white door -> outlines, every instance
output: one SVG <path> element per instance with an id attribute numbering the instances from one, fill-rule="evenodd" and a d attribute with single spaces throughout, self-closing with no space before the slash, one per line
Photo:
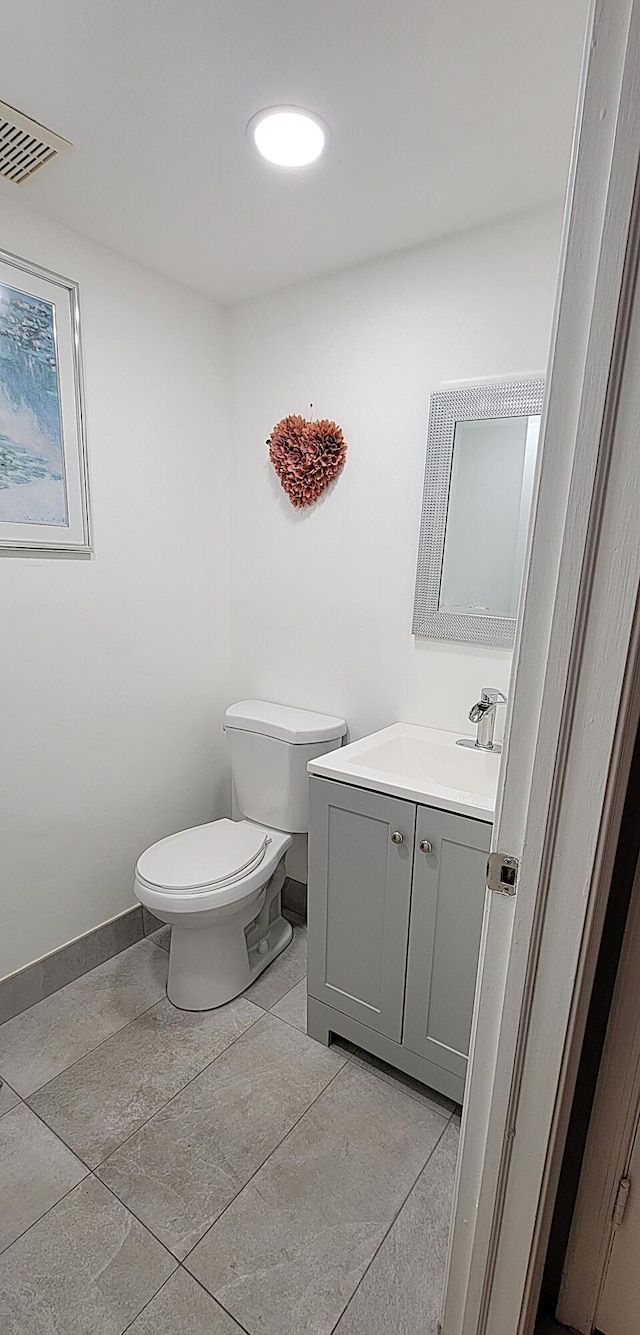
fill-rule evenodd
<path id="1" fill-rule="evenodd" d="M 633 1149 L 627 1177 L 629 1185 L 629 1194 L 622 1222 L 614 1234 L 612 1248 L 604 1285 L 597 1311 L 596 1327 L 604 1335 L 638 1335 L 640 1320 L 640 1140 L 639 1121 L 636 1125 Z"/>
<path id="2" fill-rule="evenodd" d="M 640 711 L 639 640 L 640 549 L 636 532 L 640 503 L 640 306 L 637 285 L 640 245 L 640 0 L 595 0 L 592 9 L 564 236 L 562 266 L 543 423 L 531 555 L 517 642 L 493 847 L 520 860 L 520 878 L 515 898 L 492 894 L 485 919 L 442 1326 L 443 1335 L 528 1335 L 533 1329 L 543 1255 L 600 938 L 632 748 Z"/>

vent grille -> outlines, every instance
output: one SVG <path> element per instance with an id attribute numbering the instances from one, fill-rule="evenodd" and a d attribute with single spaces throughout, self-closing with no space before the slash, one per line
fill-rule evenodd
<path id="1" fill-rule="evenodd" d="M 8 105 L 0 102 L 0 176 L 18 185 L 22 184 L 71 145 L 67 141 Z"/>

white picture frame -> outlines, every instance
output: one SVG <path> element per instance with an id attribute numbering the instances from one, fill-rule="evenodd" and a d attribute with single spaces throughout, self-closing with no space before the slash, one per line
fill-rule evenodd
<path id="1" fill-rule="evenodd" d="M 92 552 L 81 348 L 78 283 L 0 249 L 0 552 L 70 554 L 88 555 Z"/>

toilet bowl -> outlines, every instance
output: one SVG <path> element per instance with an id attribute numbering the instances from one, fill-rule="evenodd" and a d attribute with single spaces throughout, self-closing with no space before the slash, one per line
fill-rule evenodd
<path id="1" fill-rule="evenodd" d="M 294 835 L 308 829 L 307 761 L 340 746 L 347 724 L 338 718 L 259 701 L 244 701 L 227 709 L 225 723 L 236 795 L 244 819 L 221 819 L 167 836 L 141 854 L 135 869 L 134 892 L 139 902 L 172 928 L 167 993 L 174 1006 L 190 1011 L 219 1007 L 244 991 L 291 942 L 293 928 L 281 913 L 281 894 L 285 879 L 285 856 Z"/>
<path id="2" fill-rule="evenodd" d="M 172 929 L 167 994 L 176 1007 L 191 1010 L 209 1009 L 222 1005 L 245 989 L 290 942 L 293 928 L 277 911 L 274 921 L 270 913 L 284 885 L 284 855 L 292 841 L 291 836 L 243 821 L 235 822 L 223 819 L 167 837 L 143 853 L 136 866 L 134 891 L 139 901 Z M 252 923 L 255 927 L 248 940 L 247 930 Z"/>

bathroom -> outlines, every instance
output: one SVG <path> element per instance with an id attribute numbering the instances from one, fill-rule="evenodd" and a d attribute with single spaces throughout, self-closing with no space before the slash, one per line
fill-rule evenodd
<path id="1" fill-rule="evenodd" d="M 222 1335 L 436 1334 L 442 1317 L 462 1104 L 473 1131 L 465 1074 L 502 739 L 511 713 L 516 614 L 448 616 L 427 631 L 414 620 L 415 581 L 427 580 L 434 490 L 450 483 L 435 475 L 434 395 L 474 399 L 465 419 L 540 416 L 552 338 L 576 109 L 590 8 L 587 1 L 434 5 L 423 0 L 185 0 L 60 0 L 53 17 L 44 0 L 5 0 L 0 65 L 1 115 L 36 122 L 54 155 L 21 184 L 0 172 L 0 296 L 16 289 L 45 301 L 57 284 L 62 429 L 71 526 L 66 544 L 48 523 L 17 522 L 0 498 L 3 732 L 0 990 L 0 1328 L 11 1335 L 218 1332 Z M 437 807 L 476 833 L 473 961 L 456 980 L 457 946 L 442 965 L 465 1002 L 466 1050 L 442 1079 L 372 1021 L 373 1038 L 345 984 L 346 1022 L 330 1024 L 320 960 L 322 940 L 342 938 L 357 965 L 369 868 L 364 840 L 352 874 L 362 893 L 339 916 L 342 888 L 321 898 L 319 796 L 347 785 L 384 804 L 403 882 L 391 884 L 406 962 L 413 834 L 396 817 Z M 461 796 L 438 807 L 433 786 L 378 782 L 332 754 L 396 724 L 486 745 L 456 751 Z M 347 448 L 339 470 L 313 503 L 294 508 L 268 452 L 272 433 L 290 415 L 340 428 Z M 148 868 L 158 842 L 204 825 L 233 840 L 244 817 L 269 835 L 204 871 L 179 871 L 175 912 Z M 312 164 L 286 168 L 261 157 L 253 130 L 257 112 L 307 107 L 326 140 Z M 184 913 L 185 891 L 219 885 L 253 874 L 262 893 L 268 865 L 272 901 L 253 900 L 232 935 Z M 293 752 L 295 818 L 264 815 L 280 747 Z M 255 807 L 230 772 L 240 734 L 260 743 L 247 760 Z M 429 951 L 418 925 L 409 948 L 416 977 Z M 0 446 L 17 415 L 2 391 Z M 471 1335 L 449 1306 L 443 1335 Z M 285 707 L 273 733 L 264 721 L 272 704 Z M 509 396 L 526 384 L 527 408 L 515 411 Z M 312 1004 L 306 1033 L 307 930 Z"/>

